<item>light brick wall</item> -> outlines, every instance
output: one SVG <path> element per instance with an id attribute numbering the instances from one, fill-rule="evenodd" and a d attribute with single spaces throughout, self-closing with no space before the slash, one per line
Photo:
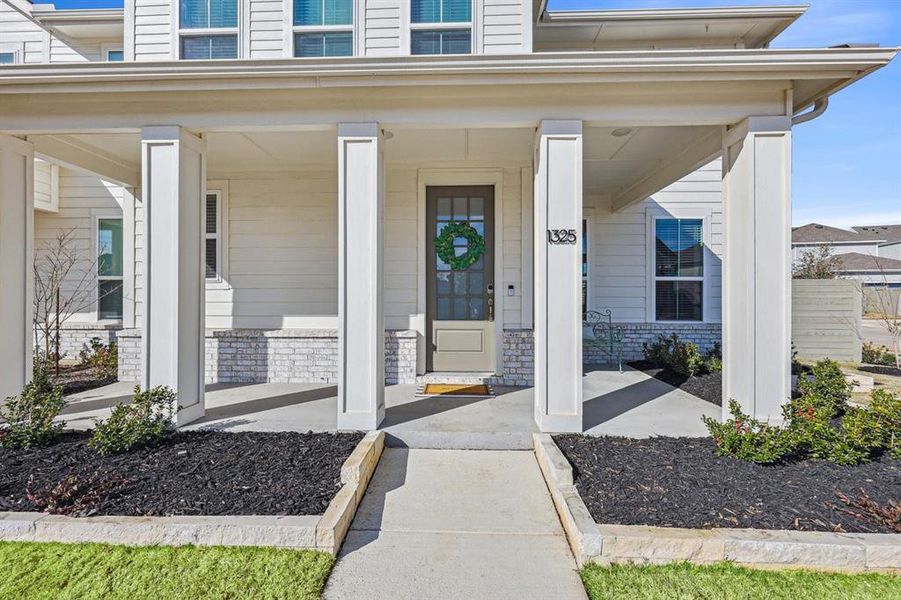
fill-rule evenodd
<path id="1" fill-rule="evenodd" d="M 99 326 L 95 324 L 65 324 L 60 331 L 60 350 L 61 358 L 65 360 L 77 360 L 81 351 L 90 347 L 90 341 L 94 338 L 98 338 L 103 344 L 108 345 L 112 342 L 117 341 L 117 335 L 121 330 L 121 326 Z M 43 348 L 43 336 L 39 334 L 36 341 L 39 348 Z"/>
<path id="2" fill-rule="evenodd" d="M 205 378 L 207 383 L 251 383 L 262 382 L 285 383 L 338 383 L 337 332 L 332 329 L 305 329 L 301 330 L 235 330 L 207 331 L 205 347 Z M 392 330 L 386 332 L 385 349 L 385 379 L 387 384 L 414 383 L 416 364 L 416 331 Z M 120 333 L 119 380 L 124 381 L 140 381 L 141 359 L 141 334 L 139 330 L 131 330 Z"/>

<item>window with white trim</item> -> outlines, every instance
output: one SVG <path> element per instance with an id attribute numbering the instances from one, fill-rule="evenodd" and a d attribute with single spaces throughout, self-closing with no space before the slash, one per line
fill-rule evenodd
<path id="1" fill-rule="evenodd" d="M 180 0 L 179 26 L 180 30 L 180 57 L 185 60 L 233 59 L 238 57 L 238 0 Z"/>
<path id="2" fill-rule="evenodd" d="M 123 220 L 119 218 L 98 218 L 97 223 L 97 278 L 98 320 L 121 320 L 123 315 L 124 256 L 123 251 Z"/>
<path id="3" fill-rule="evenodd" d="M 410 27 L 410 52 L 414 55 L 462 54 L 472 53 L 472 0 L 411 0 Z"/>
<path id="4" fill-rule="evenodd" d="M 124 61 L 124 51 L 121 49 L 111 49 L 106 51 L 106 62 L 120 62 Z"/>
<path id="5" fill-rule="evenodd" d="M 353 56 L 353 46 L 354 0 L 293 0 L 293 9 L 294 57 Z"/>
<path id="6" fill-rule="evenodd" d="M 654 297 L 655 319 L 659 321 L 703 321 L 705 276 L 704 259 L 704 228 L 703 219 L 655 218 L 654 223 Z"/>
<path id="7" fill-rule="evenodd" d="M 223 280 L 222 259 L 222 194 L 217 191 L 209 191 L 206 196 L 205 205 L 205 274 L 207 281 L 219 281 Z"/>
<path id="8" fill-rule="evenodd" d="M 15 64 L 16 62 L 16 52 L 0 52 L 0 65 Z"/>

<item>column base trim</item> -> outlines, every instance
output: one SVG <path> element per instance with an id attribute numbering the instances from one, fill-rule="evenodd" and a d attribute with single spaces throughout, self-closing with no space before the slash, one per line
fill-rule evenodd
<path id="1" fill-rule="evenodd" d="M 378 429 L 385 417 L 385 408 L 383 407 L 374 413 L 368 412 L 339 413 L 337 417 L 337 430 L 370 431 Z"/>
<path id="2" fill-rule="evenodd" d="M 575 415 L 548 415 L 535 412 L 535 421 L 540 431 L 544 433 L 583 433 L 583 418 L 581 414 Z"/>
<path id="3" fill-rule="evenodd" d="M 189 407 L 183 408 L 176 413 L 176 424 L 178 427 L 182 427 L 202 418 L 205 416 L 205 408 L 203 403 L 198 403 Z"/>

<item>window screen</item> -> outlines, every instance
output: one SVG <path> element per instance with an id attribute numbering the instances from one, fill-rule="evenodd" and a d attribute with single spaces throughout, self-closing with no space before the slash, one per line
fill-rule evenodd
<path id="1" fill-rule="evenodd" d="M 655 224 L 655 318 L 661 321 L 703 321 L 704 252 L 703 233 L 703 221 L 699 219 L 656 219 Z"/>

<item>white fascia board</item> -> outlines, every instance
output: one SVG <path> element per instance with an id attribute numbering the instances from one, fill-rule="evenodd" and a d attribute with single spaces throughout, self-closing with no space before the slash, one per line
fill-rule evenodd
<path id="1" fill-rule="evenodd" d="M 827 92 L 832 93 L 868 73 L 884 66 L 897 54 L 899 48 L 830 48 L 826 49 L 762 49 L 617 51 L 520 54 L 510 55 L 359 57 L 309 60 L 292 58 L 263 60 L 175 61 L 149 63 L 82 63 L 9 66 L 0 71 L 0 93 L 42 93 L 82 91 L 148 91 L 205 89 L 283 89 L 287 87 L 349 87 L 440 85 L 496 85 L 503 83 L 539 83 L 642 82 L 834 79 L 835 83 Z M 796 99 L 796 109 L 804 108 L 816 99 L 812 98 Z"/>
<path id="2" fill-rule="evenodd" d="M 747 6 L 725 7 L 656 9 L 590 10 L 567 10 L 545 11 L 542 16 L 542 24 L 588 22 L 604 23 L 630 21 L 658 21 L 691 20 L 706 21 L 724 19 L 789 19 L 794 21 L 805 13 L 808 7 L 804 5 L 794 5 L 792 6 Z"/>
<path id="3" fill-rule="evenodd" d="M 124 19 L 124 9 L 96 9 L 40 10 L 36 8 L 32 13 L 35 19 L 47 24 L 59 25 L 66 24 L 84 24 L 111 23 L 122 22 Z"/>

